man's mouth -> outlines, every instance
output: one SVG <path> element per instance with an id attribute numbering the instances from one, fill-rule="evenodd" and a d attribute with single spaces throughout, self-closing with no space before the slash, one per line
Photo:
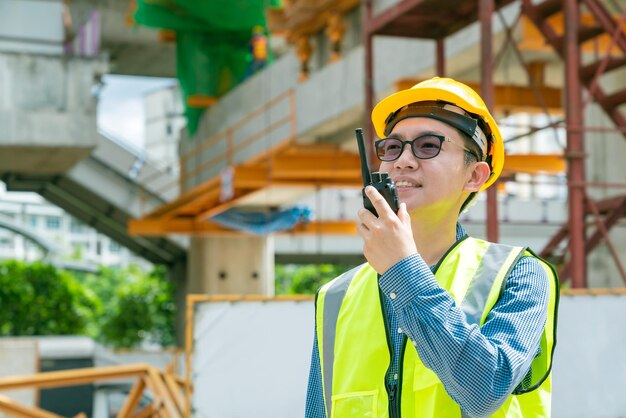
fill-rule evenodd
<path id="1" fill-rule="evenodd" d="M 418 184 L 413 182 L 402 180 L 394 182 L 396 188 L 415 188 L 420 187 L 422 186 Z"/>

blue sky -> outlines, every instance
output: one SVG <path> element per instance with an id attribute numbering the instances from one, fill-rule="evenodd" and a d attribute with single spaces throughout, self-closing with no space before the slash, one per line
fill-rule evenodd
<path id="1" fill-rule="evenodd" d="M 146 93 L 166 87 L 176 83 L 176 79 L 164 78 L 107 75 L 103 77 L 104 86 L 100 92 L 98 110 L 98 127 L 138 147 L 143 148 L 144 136 L 144 119 L 143 98 Z"/>

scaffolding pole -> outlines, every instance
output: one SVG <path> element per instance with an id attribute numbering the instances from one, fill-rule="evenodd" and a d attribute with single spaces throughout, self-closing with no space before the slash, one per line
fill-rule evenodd
<path id="1" fill-rule="evenodd" d="M 492 18 L 494 11 L 494 0 L 479 0 L 479 16 L 481 27 L 481 95 L 490 112 L 493 112 L 494 106 L 493 60 L 492 27 Z M 498 210 L 497 203 L 497 181 L 487 191 L 487 218 L 486 233 L 488 241 L 495 242 L 499 240 Z"/>
<path id="2" fill-rule="evenodd" d="M 566 94 L 566 109 L 567 153 L 568 165 L 567 173 L 568 179 L 569 249 L 570 257 L 569 261 L 571 282 L 573 288 L 586 288 L 585 218 L 585 193 L 584 184 L 585 180 L 582 103 L 582 91 L 578 73 L 580 64 L 580 52 L 578 41 L 579 10 L 577 0 L 564 0 L 565 26 L 565 42 L 564 42 Z"/>

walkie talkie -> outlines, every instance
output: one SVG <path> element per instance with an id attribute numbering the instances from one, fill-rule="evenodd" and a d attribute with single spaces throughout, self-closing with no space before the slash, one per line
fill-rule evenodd
<path id="1" fill-rule="evenodd" d="M 370 173 L 365 148 L 362 130 L 360 127 L 355 130 L 360 155 L 362 176 L 364 186 L 362 190 L 363 201 L 364 207 L 374 214 L 376 217 L 378 215 L 370 200 L 365 193 L 365 187 L 370 185 L 377 189 L 385 199 L 393 211 L 397 214 L 399 206 L 396 187 L 387 172 L 378 172 Z"/>

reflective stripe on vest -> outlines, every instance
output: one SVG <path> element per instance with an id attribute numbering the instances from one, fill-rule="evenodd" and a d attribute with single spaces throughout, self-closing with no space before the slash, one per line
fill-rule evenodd
<path id="1" fill-rule="evenodd" d="M 359 269 L 363 267 L 362 265 L 346 272 L 337 279 L 327 290 L 324 301 L 324 315 L 323 328 L 324 336 L 323 343 L 324 373 L 324 387 L 326 407 L 327 411 L 331 411 L 332 399 L 332 382 L 334 359 L 334 350 L 336 331 L 336 326 L 339 312 L 342 302 L 353 277 Z"/>
<path id="2" fill-rule="evenodd" d="M 460 308 L 465 313 L 468 323 L 473 324 L 480 325 L 488 297 L 496 281 L 501 281 L 499 289 L 503 289 L 502 282 L 510 271 L 502 272 L 503 277 L 499 277 L 498 273 L 505 264 L 512 261 L 511 266 L 520 258 L 524 251 L 524 248 L 491 243 L 483 257 L 466 293 Z"/>

